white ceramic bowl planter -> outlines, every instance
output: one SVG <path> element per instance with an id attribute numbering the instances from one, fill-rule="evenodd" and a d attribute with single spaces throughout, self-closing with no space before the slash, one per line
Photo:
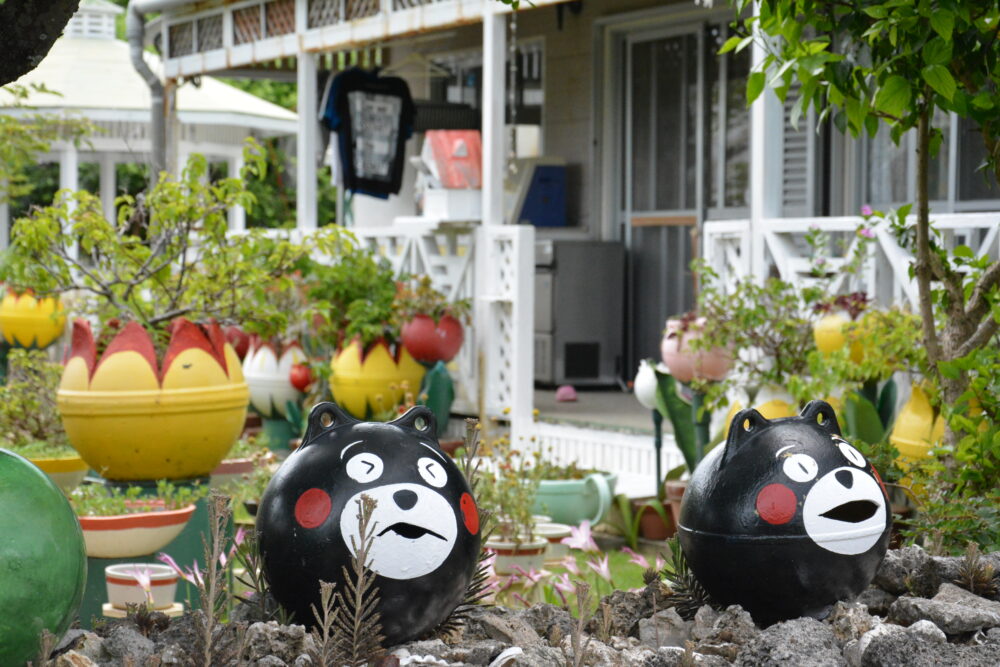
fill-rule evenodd
<path id="1" fill-rule="evenodd" d="M 126 558 L 149 555 L 166 546 L 180 534 L 195 510 L 195 504 L 176 510 L 165 510 L 109 516 L 80 516 L 79 520 L 84 536 L 88 556 L 99 558 Z"/>
<path id="2" fill-rule="evenodd" d="M 566 538 L 571 536 L 571 529 L 568 525 L 556 523 L 541 523 L 534 526 L 534 531 L 538 537 L 547 541 L 548 545 L 544 557 L 544 561 L 549 564 L 557 562 L 563 559 L 569 552 L 569 547 L 562 543 L 562 539 Z"/>
<path id="3" fill-rule="evenodd" d="M 126 609 L 127 605 L 132 604 L 141 606 L 147 604 L 147 595 L 139 581 L 139 577 L 144 575 L 149 577 L 153 609 L 166 609 L 173 606 L 176 592 L 178 577 L 175 571 L 167 565 L 140 563 L 127 563 L 107 566 L 104 570 L 109 603 L 116 609 Z"/>
<path id="4" fill-rule="evenodd" d="M 532 540 L 524 535 L 519 543 L 492 536 L 487 542 L 486 547 L 495 553 L 494 569 L 497 574 L 508 575 L 516 573 L 515 566 L 525 572 L 542 569 L 548 544 L 545 539 L 539 538 Z"/>

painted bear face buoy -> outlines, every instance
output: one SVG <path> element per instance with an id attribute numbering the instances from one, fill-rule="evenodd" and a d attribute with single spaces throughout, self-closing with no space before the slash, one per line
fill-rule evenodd
<path id="1" fill-rule="evenodd" d="M 822 616 L 834 602 L 857 595 L 869 585 L 887 549 L 892 521 L 888 497 L 877 472 L 859 451 L 842 438 L 833 408 L 823 401 L 811 401 L 798 417 L 768 420 L 752 409 L 741 411 L 733 418 L 725 445 L 714 449 L 694 472 L 683 499 L 679 525 L 680 542 L 693 573 L 713 599 L 722 604 L 741 604 L 759 623 L 766 624 L 803 615 Z"/>
<path id="2" fill-rule="evenodd" d="M 352 542 L 359 543 L 359 504 L 362 494 L 376 500 L 369 531 L 375 535 L 367 566 L 375 572 L 379 598 L 378 608 L 386 646 L 418 638 L 444 621 L 461 602 L 479 561 L 480 541 L 478 509 L 463 475 L 437 444 L 434 414 L 426 407 L 415 407 L 390 423 L 359 422 L 332 403 L 322 403 L 313 408 L 301 446 L 289 456 L 271 480 L 261 500 L 257 519 L 264 573 L 278 602 L 294 613 L 296 622 L 310 625 L 315 622 L 310 605 L 320 608 L 320 581 L 336 582 L 335 592 L 345 592 L 344 568 L 351 572 Z"/>

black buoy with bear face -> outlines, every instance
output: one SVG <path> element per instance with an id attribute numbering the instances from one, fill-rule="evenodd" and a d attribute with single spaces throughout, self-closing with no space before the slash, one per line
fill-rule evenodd
<path id="1" fill-rule="evenodd" d="M 752 409 L 741 411 L 733 418 L 725 445 L 710 452 L 694 472 L 685 493 L 680 514 L 679 539 L 693 574 L 717 603 L 742 605 L 762 625 L 803 615 L 822 616 L 833 603 L 857 595 L 869 585 L 887 549 L 891 524 L 888 496 L 878 474 L 861 453 L 842 438 L 833 408 L 823 401 L 811 401 L 798 417 L 769 421 Z"/>
<path id="2" fill-rule="evenodd" d="M 371 518 L 374 536 L 368 567 L 376 573 L 380 619 L 387 647 L 419 637 L 443 622 L 461 602 L 476 568 L 480 549 L 479 513 L 468 485 L 455 464 L 438 447 L 434 414 L 425 407 L 415 407 L 390 423 L 358 422 L 332 403 L 322 403 L 313 408 L 301 446 L 289 456 L 271 480 L 261 500 L 257 520 L 264 574 L 277 601 L 295 614 L 296 623 L 314 624 L 310 604 L 320 608 L 320 581 L 336 582 L 336 591 L 344 591 L 343 568 L 350 570 L 352 554 L 351 539 L 358 543 L 358 503 L 363 493 L 378 502 Z"/>

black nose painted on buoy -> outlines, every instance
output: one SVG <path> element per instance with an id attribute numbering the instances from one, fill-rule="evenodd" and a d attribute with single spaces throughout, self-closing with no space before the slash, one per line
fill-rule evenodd
<path id="1" fill-rule="evenodd" d="M 417 495 L 414 491 L 405 489 L 396 492 L 393 494 L 393 498 L 396 504 L 403 510 L 409 510 L 415 505 L 418 499 Z"/>
<path id="2" fill-rule="evenodd" d="M 845 488 L 850 489 L 852 486 L 854 477 L 852 471 L 848 470 L 841 470 L 835 473 L 836 478 Z"/>

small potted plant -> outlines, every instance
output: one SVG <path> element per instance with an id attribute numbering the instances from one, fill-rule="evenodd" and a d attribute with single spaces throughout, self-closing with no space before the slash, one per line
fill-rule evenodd
<path id="1" fill-rule="evenodd" d="M 125 611 L 131 606 L 143 606 L 151 610 L 166 610 L 174 605 L 178 580 L 178 574 L 168 565 L 141 563 L 125 563 L 105 566 L 105 578 L 108 600 L 114 609 Z"/>
<path id="2" fill-rule="evenodd" d="M 233 483 L 241 481 L 245 476 L 253 473 L 256 468 L 274 463 L 277 459 L 276 455 L 267 447 L 267 438 L 247 437 L 241 437 L 229 452 L 224 460 L 212 471 L 210 483 L 211 488 L 226 488 Z"/>
<path id="3" fill-rule="evenodd" d="M 177 487 L 162 479 L 158 484 L 155 496 L 143 496 L 143 487 L 131 486 L 124 489 L 96 484 L 88 484 L 77 488 L 69 496 L 70 502 L 78 516 L 83 533 L 88 556 L 98 558 L 126 558 L 149 555 L 166 546 L 179 535 L 195 511 L 195 503 L 204 492 L 201 488 L 186 486 Z"/>
<path id="4" fill-rule="evenodd" d="M 706 325 L 706 318 L 698 316 L 695 311 L 689 311 L 676 318 L 671 318 L 666 321 L 661 347 L 662 360 L 676 380 L 686 384 L 696 378 L 718 381 L 725 378 L 732 364 L 731 354 L 725 347 L 717 346 L 706 349 L 694 349 L 690 343 L 700 337 Z"/>
<path id="5" fill-rule="evenodd" d="M 74 311 L 97 324 L 96 336 L 87 322 L 74 326 L 73 346 L 57 399 L 69 439 L 92 468 L 110 478 L 141 480 L 209 475 L 238 437 L 244 424 L 248 392 L 236 353 L 218 326 L 238 322 L 247 330 L 267 337 L 283 329 L 289 316 L 273 303 L 272 294 L 294 287 L 291 272 L 299 261 L 314 251 L 334 257 L 349 246 L 341 229 L 331 226 L 309 237 L 308 245 L 253 230 L 238 235 L 228 234 L 227 214 L 231 206 L 253 204 L 244 180 L 261 174 L 267 165 L 259 144 L 249 142 L 241 175 L 207 183 L 207 161 L 194 154 L 177 181 L 164 174 L 152 188 L 138 198 L 120 197 L 119 220 L 107 221 L 99 200 L 89 192 L 62 193 L 50 207 L 38 208 L 14 225 L 11 248 L 3 268 L 7 284 L 18 289 L 30 286 L 42 297 L 75 292 Z"/>
<path id="6" fill-rule="evenodd" d="M 512 448 L 506 437 L 502 437 L 490 446 L 490 466 L 483 472 L 477 488 L 479 506 L 492 511 L 497 519 L 497 527 L 486 543 L 486 547 L 497 555 L 493 566 L 498 574 L 512 574 L 516 567 L 524 571 L 541 569 L 549 542 L 536 534 L 533 515 L 533 508 L 540 478 L 540 470 L 536 457 L 524 454 Z"/>
<path id="7" fill-rule="evenodd" d="M 305 276 L 315 334 L 322 342 L 335 350 L 330 365 L 332 372 L 329 382 L 334 400 L 355 417 L 364 419 L 400 403 L 406 391 L 418 392 L 425 370 L 400 342 L 396 298 L 398 287 L 391 267 L 385 261 L 379 261 L 369 253 L 360 251 L 344 255 L 332 265 L 313 263 Z"/>
<path id="8" fill-rule="evenodd" d="M 458 354 L 464 339 L 463 322 L 468 316 L 470 305 L 468 300 L 449 302 L 444 295 L 432 287 L 430 276 L 423 276 L 418 279 L 404 283 L 397 292 L 396 299 L 399 317 L 401 321 L 400 340 L 413 357 L 419 362 L 430 365 L 440 362 L 448 363 Z"/>
<path id="9" fill-rule="evenodd" d="M 13 349 L 9 358 L 9 372 L 6 384 L 0 386 L 0 446 L 27 458 L 49 476 L 67 494 L 80 483 L 87 471 L 87 465 L 69 443 L 55 403 L 55 392 L 62 370 L 60 365 L 50 362 L 45 353 L 37 350 Z"/>

